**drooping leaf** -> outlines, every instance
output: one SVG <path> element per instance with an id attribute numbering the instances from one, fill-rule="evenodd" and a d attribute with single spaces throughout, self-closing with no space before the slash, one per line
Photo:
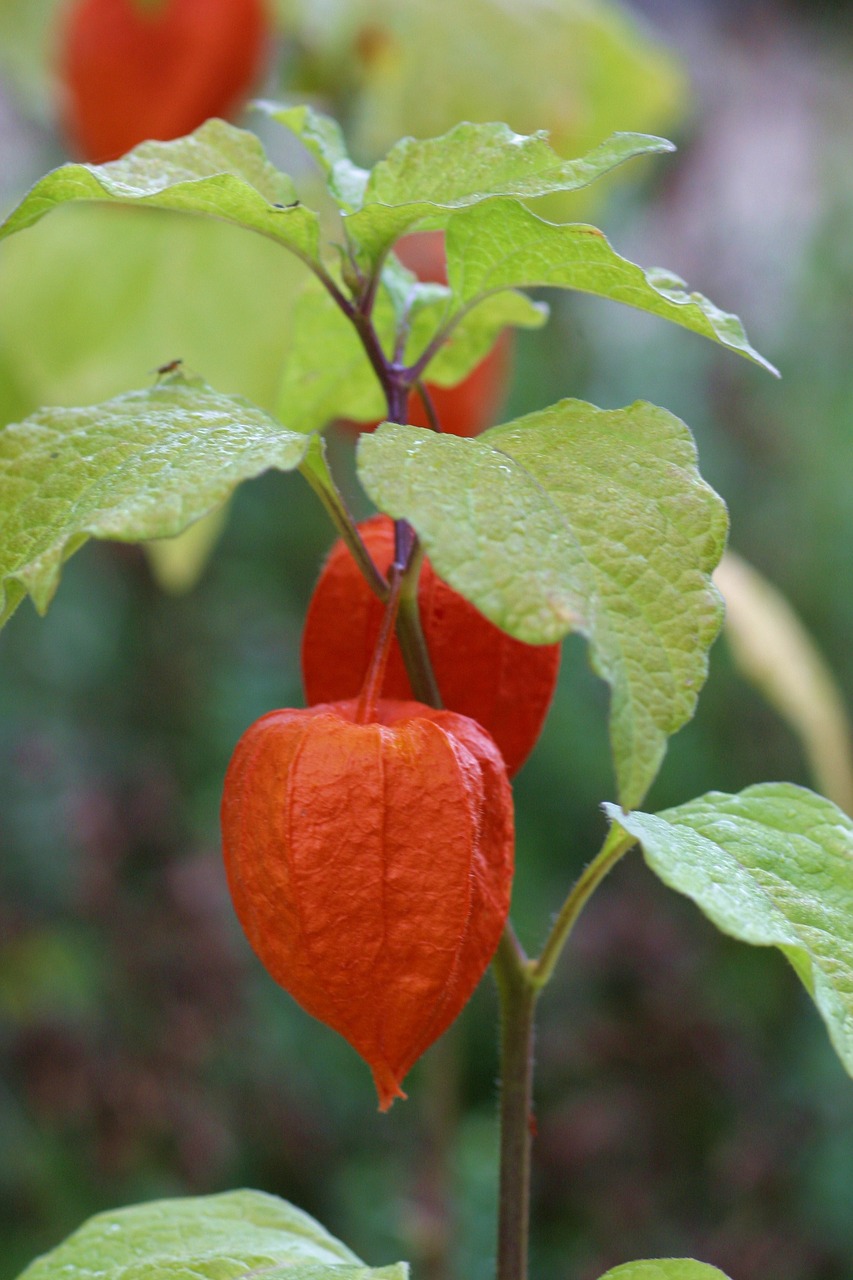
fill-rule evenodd
<path id="1" fill-rule="evenodd" d="M 723 1273 L 713 1266 L 691 1259 L 668 1258 L 633 1262 L 621 1265 L 608 1271 L 600 1280 L 729 1280 Z"/>
<path id="2" fill-rule="evenodd" d="M 74 201 L 119 202 L 213 217 L 258 232 L 285 246 L 310 263 L 319 260 L 319 216 L 298 202 L 292 180 L 269 163 L 257 136 L 214 118 L 186 137 L 171 142 L 145 142 L 119 160 L 101 165 L 68 164 L 43 177 L 0 227 L 0 239 L 33 225 L 59 205 Z"/>
<path id="3" fill-rule="evenodd" d="M 294 313 L 292 342 L 286 358 L 278 402 L 279 414 L 293 429 L 307 431 L 322 429 L 336 417 L 362 422 L 380 420 L 387 410 L 384 393 L 355 329 L 320 284 L 311 280 L 301 294 Z M 536 327 L 544 322 L 547 311 L 518 292 L 512 291 L 497 295 L 471 310 L 452 332 L 426 370 L 426 380 L 441 386 L 452 386 L 466 376 L 489 351 L 503 327 Z M 409 334 L 404 357 L 411 364 L 421 355 L 446 315 L 449 290 L 440 285 L 419 283 L 408 273 L 410 280 Z M 397 311 L 390 288 L 381 287 L 373 313 L 377 331 L 389 356 L 393 348 Z"/>
<path id="4" fill-rule="evenodd" d="M 446 239 L 448 276 L 458 304 L 462 305 L 503 288 L 558 287 L 595 294 L 661 317 L 700 334 L 748 358 L 776 374 L 775 368 L 750 345 L 739 318 L 723 311 L 703 295 L 689 291 L 683 280 L 659 268 L 645 270 L 617 254 L 599 229 L 581 224 L 556 224 L 545 221 L 516 201 L 503 200 L 475 206 L 455 214 L 449 222 Z"/>
<path id="5" fill-rule="evenodd" d="M 742 675 L 756 687 L 792 728 L 801 742 L 815 781 L 825 795 L 853 815 L 853 736 L 842 690 L 822 653 L 785 596 L 748 563 L 731 551 L 727 551 L 713 577 L 726 602 L 725 632 L 735 663 Z"/>
<path id="6" fill-rule="evenodd" d="M 768 783 L 752 786 L 737 796 L 714 792 L 659 814 L 621 813 L 613 806 L 606 806 L 611 818 L 640 841 L 648 865 L 668 886 L 692 899 L 721 932 L 753 945 L 776 946 L 787 956 L 820 1011 L 834 1047 L 846 1070 L 853 1076 L 853 821 L 829 800 L 791 784 Z"/>
<path id="7" fill-rule="evenodd" d="M 523 641 L 548 644 L 575 630 L 589 637 L 593 666 L 612 688 L 611 734 L 620 798 L 627 808 L 637 804 L 656 774 L 669 736 L 690 718 L 707 670 L 707 651 L 721 623 L 720 601 L 709 577 L 722 552 L 727 523 L 724 505 L 697 473 L 695 447 L 686 426 L 663 409 L 640 403 L 611 413 L 570 399 L 469 440 L 388 424 L 359 443 L 359 472 L 366 490 L 383 512 L 412 522 L 439 574 L 499 626 Z"/>
<path id="8" fill-rule="evenodd" d="M 28 592 L 40 613 L 45 611 L 57 587 L 63 562 L 90 537 L 132 542 L 173 536 L 223 503 L 239 482 L 269 469 L 292 470 L 301 464 L 311 437 L 284 429 L 276 419 L 240 398 L 221 395 L 205 385 L 174 376 L 145 391 L 134 392 L 92 407 L 45 409 L 18 424 L 0 430 L 0 624 L 7 619 Z"/>
<path id="9" fill-rule="evenodd" d="M 346 217 L 347 234 L 368 262 L 376 263 L 396 240 L 419 222 L 427 221 L 430 227 L 445 226 L 452 211 L 506 196 L 519 200 L 581 189 L 634 156 L 673 150 L 672 144 L 664 139 L 637 134 L 614 134 L 584 157 L 566 160 L 555 152 L 544 132 L 521 136 L 502 123 L 479 124 L 461 123 L 440 137 L 421 140 L 405 137 L 372 170 L 364 192 L 362 207 Z"/>
<path id="10" fill-rule="evenodd" d="M 218 1195 L 158 1201 L 96 1215 L 60 1245 L 28 1266 L 18 1280 L 65 1280 L 72 1272 L 75 1280 L 123 1280 L 131 1275 L 138 1280 L 245 1280 L 262 1275 L 269 1280 L 407 1280 L 407 1266 L 402 1263 L 378 1269 L 367 1267 L 345 1246 L 308 1215 L 277 1197 L 256 1191 L 242 1190 Z"/>

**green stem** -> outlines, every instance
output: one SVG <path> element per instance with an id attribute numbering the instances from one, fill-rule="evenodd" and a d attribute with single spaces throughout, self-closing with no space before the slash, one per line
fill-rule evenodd
<path id="1" fill-rule="evenodd" d="M 384 604 L 389 594 L 389 583 L 376 566 L 362 539 L 357 527 L 335 482 L 326 464 L 322 441 L 318 447 L 310 450 L 300 469 L 311 487 L 317 495 L 360 569 L 371 590 Z"/>
<path id="2" fill-rule="evenodd" d="M 424 409 L 430 426 L 433 431 L 440 434 L 442 430 L 436 411 L 434 401 L 426 386 L 422 380 L 418 380 L 415 387 Z"/>
<path id="3" fill-rule="evenodd" d="M 434 674 L 421 624 L 418 597 L 418 581 L 423 551 L 416 539 L 401 581 L 399 610 L 397 621 L 397 635 L 408 675 L 416 700 L 430 706 L 440 709 L 443 705 L 440 692 Z"/>
<path id="4" fill-rule="evenodd" d="M 538 990 L 531 980 L 530 964 L 508 923 L 493 962 L 499 993 L 501 1012 L 500 1135 L 500 1169 L 497 1280 L 527 1280 L 532 1132 L 533 1128 L 532 1094 L 534 1013 Z"/>
<path id="5" fill-rule="evenodd" d="M 630 849 L 635 843 L 634 838 L 614 826 L 609 834 L 601 850 L 583 872 L 568 895 L 556 918 L 540 956 L 532 965 L 530 973 L 531 979 L 537 990 L 545 986 L 551 977 L 557 962 L 577 919 L 591 895 L 612 868 Z"/>

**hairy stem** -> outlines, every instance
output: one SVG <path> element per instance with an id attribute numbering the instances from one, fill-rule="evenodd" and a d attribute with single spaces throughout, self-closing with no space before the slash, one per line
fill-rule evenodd
<path id="1" fill-rule="evenodd" d="M 541 989 L 550 980 L 559 957 L 580 914 L 592 894 L 608 873 L 635 843 L 634 837 L 627 835 L 618 828 L 613 828 L 593 861 L 586 867 L 566 898 L 557 916 L 540 956 L 533 964 L 530 972 L 531 980 L 537 989 Z"/>
<path id="2" fill-rule="evenodd" d="M 533 1124 L 532 1097 L 534 1013 L 538 990 L 530 979 L 530 965 L 508 923 L 493 963 L 498 987 L 501 1011 L 500 1130 L 500 1169 L 497 1280 L 527 1280 L 531 1155 Z"/>

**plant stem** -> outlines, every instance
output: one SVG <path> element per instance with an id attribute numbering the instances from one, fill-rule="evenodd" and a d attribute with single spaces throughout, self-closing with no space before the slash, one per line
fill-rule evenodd
<path id="1" fill-rule="evenodd" d="M 423 551 L 419 543 L 415 538 L 401 582 L 400 601 L 397 622 L 397 635 L 408 675 L 416 700 L 441 710 L 443 704 L 430 659 L 421 624 L 418 597 L 418 580 Z"/>
<path id="2" fill-rule="evenodd" d="M 311 487 L 317 495 L 361 571 L 370 589 L 383 603 L 387 601 L 389 593 L 389 584 L 377 568 L 364 543 L 342 496 L 335 484 L 327 465 L 321 448 L 309 455 L 300 469 Z"/>
<path id="3" fill-rule="evenodd" d="M 538 991 L 550 980 L 560 955 L 579 915 L 591 895 L 612 868 L 631 848 L 636 842 L 633 837 L 613 827 L 600 851 L 582 873 L 565 900 L 557 916 L 540 956 L 531 966 L 530 979 Z"/>
<path id="4" fill-rule="evenodd" d="M 380 697 L 393 638 L 400 599 L 400 591 L 402 576 L 397 565 L 393 564 L 390 571 L 390 590 L 374 652 L 359 696 L 355 719 L 357 724 L 367 724 L 376 718 L 376 705 Z"/>
<path id="5" fill-rule="evenodd" d="M 508 924 L 493 962 L 501 1006 L 500 1136 L 500 1169 L 497 1280 L 527 1280 L 531 1155 L 533 1123 L 532 1100 L 534 1013 L 538 990 L 530 979 L 530 964 Z"/>
<path id="6" fill-rule="evenodd" d="M 437 433 L 441 433 L 442 429 L 437 415 L 433 399 L 429 391 L 422 380 L 418 380 L 415 387 L 424 409 L 431 429 Z"/>

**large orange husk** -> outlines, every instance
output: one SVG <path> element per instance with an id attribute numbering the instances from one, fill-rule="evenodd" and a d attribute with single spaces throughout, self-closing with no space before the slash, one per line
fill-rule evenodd
<path id="1" fill-rule="evenodd" d="M 383 1111 L 402 1093 L 400 1083 L 411 1065 L 450 1024 L 468 1000 L 496 949 L 508 913 L 513 865 L 513 817 L 511 792 L 499 752 L 482 728 L 464 717 L 413 703 L 381 702 L 371 723 L 355 723 L 356 702 L 303 709 L 273 711 L 253 724 L 239 741 L 226 774 L 221 816 L 226 871 L 235 908 L 251 945 L 269 972 L 307 1011 L 342 1034 L 370 1065 Z"/>
<path id="2" fill-rule="evenodd" d="M 534 646 L 521 643 L 496 627 L 434 573 L 427 559 L 421 570 L 418 592 L 421 623 L 444 706 L 479 722 L 497 742 L 511 776 L 520 768 L 538 738 L 554 692 L 560 661 L 560 645 Z M 310 704 L 343 700 L 357 695 L 372 656 L 383 615 L 383 606 L 370 590 L 343 541 L 336 542 L 320 575 L 307 613 L 302 644 L 302 668 L 306 700 Z M 359 525 L 360 534 L 379 569 L 387 573 L 394 555 L 393 521 L 380 514 Z M 406 700 L 414 697 L 397 641 L 393 643 L 382 691 L 383 697 Z"/>
<path id="3" fill-rule="evenodd" d="M 60 105 L 64 129 L 74 149 L 86 160 L 97 162 L 111 161 L 146 139 L 170 140 L 191 132 L 211 116 L 230 116 L 245 100 L 258 74 L 270 29 L 266 0 L 163 0 L 146 8 L 144 0 L 74 0 L 64 12 L 57 43 L 57 68 L 62 97 Z"/>

